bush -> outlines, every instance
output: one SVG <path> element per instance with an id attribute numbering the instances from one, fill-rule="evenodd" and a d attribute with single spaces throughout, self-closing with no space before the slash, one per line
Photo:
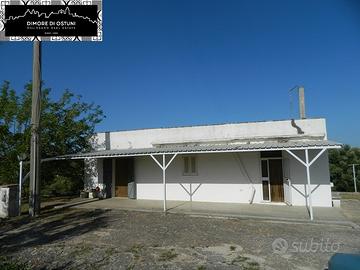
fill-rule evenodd
<path id="1" fill-rule="evenodd" d="M 63 196 L 76 194 L 78 191 L 76 186 L 74 182 L 70 178 L 58 175 L 56 175 L 53 180 L 52 183 L 44 188 L 44 195 L 50 195 Z"/>
<path id="2" fill-rule="evenodd" d="M 353 192 L 354 190 L 352 164 L 360 164 L 360 149 L 346 145 L 341 149 L 334 149 L 329 151 L 330 172 L 331 176 L 331 180 L 334 184 L 336 191 L 349 192 Z M 356 176 L 360 175 L 360 166 L 356 166 Z M 359 186 L 360 182 L 358 177 L 357 185 Z"/>

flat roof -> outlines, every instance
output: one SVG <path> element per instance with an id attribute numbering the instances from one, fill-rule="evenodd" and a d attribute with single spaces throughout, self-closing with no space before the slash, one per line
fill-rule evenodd
<path id="1" fill-rule="evenodd" d="M 155 127 L 136 128 L 128 129 L 107 130 L 103 131 L 97 131 L 96 133 L 120 132 L 133 131 L 145 130 L 162 129 L 174 129 L 179 128 L 200 127 L 215 126 L 228 125 L 249 124 L 261 123 L 278 122 L 290 121 L 294 120 L 296 123 L 296 121 L 317 120 L 325 119 L 326 118 L 318 117 L 312 117 L 314 118 L 296 119 L 288 119 L 268 120 L 249 121 L 237 122 L 225 122 L 221 123 L 201 124 L 175 126 Z"/>
<path id="2" fill-rule="evenodd" d="M 311 141 L 269 142 L 245 144 L 218 144 L 200 145 L 182 146 L 160 147 L 133 149 L 125 149 L 103 150 L 74 154 L 66 155 L 45 159 L 43 161 L 75 159 L 100 158 L 123 157 L 148 156 L 151 155 L 174 154 L 220 153 L 250 152 L 261 151 L 288 150 L 320 149 L 332 149 L 341 148 L 342 144 L 333 141 L 325 140 L 313 140 Z"/>

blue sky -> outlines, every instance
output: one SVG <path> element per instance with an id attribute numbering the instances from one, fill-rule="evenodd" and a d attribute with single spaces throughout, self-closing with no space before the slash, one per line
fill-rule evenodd
<path id="1" fill-rule="evenodd" d="M 355 0 L 319 0 L 315 1 L 247 0 L 122 0 L 118 1 L 104 1 L 104 41 L 100 43 L 63 43 L 49 42 L 43 45 L 43 79 L 56 98 L 67 88 L 83 96 L 86 101 L 93 101 L 102 106 L 107 118 L 97 127 L 98 131 L 155 127 L 282 119 L 291 118 L 288 90 L 296 85 L 305 85 L 308 117 L 327 117 L 329 139 L 360 146 L 359 104 L 360 100 L 360 4 Z M 32 43 L 3 43 L 0 47 L 0 81 L 9 80 L 17 90 L 22 90 L 24 84 L 31 79 L 31 64 Z"/>

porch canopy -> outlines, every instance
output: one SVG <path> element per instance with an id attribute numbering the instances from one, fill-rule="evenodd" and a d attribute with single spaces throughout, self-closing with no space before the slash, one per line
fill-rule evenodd
<path id="1" fill-rule="evenodd" d="M 102 150 L 84 153 L 65 155 L 51 158 L 43 159 L 42 162 L 61 160 L 110 158 L 123 157 L 150 156 L 162 170 L 163 174 L 163 186 L 164 190 L 163 195 L 163 204 L 164 212 L 166 212 L 166 170 L 177 155 L 186 154 L 222 153 L 256 152 L 263 151 L 277 151 L 281 150 L 286 151 L 291 155 L 306 168 L 307 182 L 307 196 L 309 209 L 310 219 L 313 220 L 313 213 L 311 196 L 313 191 L 309 192 L 311 183 L 310 168 L 319 157 L 328 149 L 342 148 L 342 144 L 333 141 L 325 140 L 308 140 L 298 141 L 292 140 L 285 141 L 278 140 L 280 141 L 268 141 L 260 143 L 228 144 L 213 144 L 203 145 L 191 144 L 184 146 L 163 146 L 150 148 L 134 149 L 124 149 Z M 320 150 L 312 160 L 309 160 L 309 155 L 308 150 L 314 150 Z M 301 150 L 305 152 L 305 160 L 301 159 L 294 151 L 298 150 Z M 159 159 L 155 157 L 161 157 Z"/>
<path id="2" fill-rule="evenodd" d="M 43 161 L 71 159 L 103 158 L 118 157 L 122 157 L 126 156 L 131 157 L 139 156 L 160 155 L 188 154 L 209 153 L 246 152 L 268 151 L 285 150 L 287 151 L 311 149 L 328 149 L 341 148 L 342 144 L 333 141 L 325 140 L 310 140 L 308 141 L 298 141 L 276 142 L 275 141 L 259 143 L 233 144 L 218 144 L 198 145 L 176 146 L 165 146 L 149 148 L 127 149 L 102 150 L 84 153 L 66 155 L 45 159 Z"/>

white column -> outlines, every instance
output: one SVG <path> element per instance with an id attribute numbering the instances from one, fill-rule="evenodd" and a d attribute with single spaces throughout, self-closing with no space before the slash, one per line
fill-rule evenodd
<path id="1" fill-rule="evenodd" d="M 305 158 L 306 158 L 305 162 L 290 150 L 288 149 L 284 149 L 290 154 L 303 165 L 306 167 L 307 181 L 307 186 L 308 194 L 306 198 L 306 202 L 309 201 L 309 205 L 310 219 L 313 220 L 312 198 L 311 180 L 310 173 L 310 168 L 316 161 L 316 160 L 328 149 L 324 148 L 311 160 L 313 161 L 309 161 L 309 158 L 308 149 L 305 149 Z"/>
<path id="2" fill-rule="evenodd" d="M 192 195 L 193 197 L 192 188 L 192 182 L 190 182 L 190 202 L 192 202 Z"/>
<path id="3" fill-rule="evenodd" d="M 18 200 L 19 206 L 19 215 L 21 215 L 21 203 L 22 187 L 22 180 L 23 176 L 22 178 L 23 166 L 23 161 L 20 161 L 19 164 L 19 202 Z"/>
<path id="4" fill-rule="evenodd" d="M 309 158 L 308 149 L 305 149 L 306 167 L 307 178 L 308 194 L 309 205 L 310 219 L 313 220 L 313 216 L 312 201 L 312 193 L 311 186 L 310 169 Z"/>
<path id="5" fill-rule="evenodd" d="M 166 165 L 165 154 L 162 155 L 163 160 L 163 164 L 162 168 L 163 174 L 163 187 L 164 191 L 163 198 L 163 209 L 165 213 L 166 211 Z"/>
<path id="6" fill-rule="evenodd" d="M 166 170 L 170 165 L 177 155 L 177 153 L 176 152 L 167 164 L 166 163 L 166 156 L 165 154 L 161 154 L 162 156 L 162 164 L 153 156 L 155 155 L 150 154 L 150 156 L 155 162 L 162 170 L 163 174 L 163 208 L 165 213 L 167 209 L 166 208 Z"/>

